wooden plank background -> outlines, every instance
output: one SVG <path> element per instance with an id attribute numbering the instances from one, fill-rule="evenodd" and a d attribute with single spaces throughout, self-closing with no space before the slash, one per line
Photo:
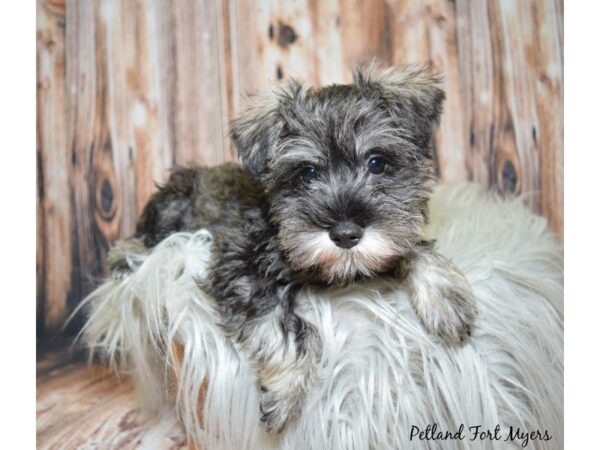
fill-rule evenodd
<path id="1" fill-rule="evenodd" d="M 235 157 L 227 137 L 227 122 L 247 104 L 248 95 L 268 86 L 272 80 L 293 76 L 313 85 L 349 81 L 352 66 L 378 57 L 383 63 L 428 63 L 445 76 L 448 99 L 435 147 L 441 181 L 474 180 L 501 191 L 525 194 L 530 207 L 548 218 L 552 227 L 562 236 L 563 206 L 563 0 L 293 0 L 209 0 L 187 1 L 151 0 L 37 0 L 38 79 L 37 150 L 38 163 L 37 332 L 56 333 L 73 307 L 88 293 L 103 274 L 102 262 L 110 243 L 133 232 L 135 221 L 156 183 L 164 181 L 172 164 L 217 164 Z"/>

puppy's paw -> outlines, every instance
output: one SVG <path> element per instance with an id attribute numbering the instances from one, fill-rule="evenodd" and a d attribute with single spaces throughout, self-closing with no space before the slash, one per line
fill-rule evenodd
<path id="1" fill-rule="evenodd" d="M 111 265 L 110 268 L 111 275 L 113 279 L 119 281 L 124 279 L 130 275 L 133 271 L 131 267 L 123 260 L 118 263 Z"/>
<path id="2" fill-rule="evenodd" d="M 259 407 L 260 413 L 260 423 L 265 432 L 272 435 L 282 432 L 287 424 L 298 417 L 303 404 L 303 397 L 300 393 L 291 391 L 289 392 L 278 392 L 262 387 Z"/>
<path id="3" fill-rule="evenodd" d="M 417 314 L 429 332 L 437 336 L 443 341 L 449 344 L 461 344 L 470 336 L 471 328 L 477 314 L 473 293 L 470 285 L 464 276 L 456 266 L 442 256 L 434 253 L 419 257 L 415 263 L 409 276 L 411 289 L 411 300 Z"/>
<path id="4" fill-rule="evenodd" d="M 131 238 L 126 240 L 116 242 L 108 253 L 107 262 L 112 278 L 119 281 L 125 278 L 135 271 L 139 265 L 141 260 L 148 252 L 148 250 L 140 239 L 135 238 Z"/>

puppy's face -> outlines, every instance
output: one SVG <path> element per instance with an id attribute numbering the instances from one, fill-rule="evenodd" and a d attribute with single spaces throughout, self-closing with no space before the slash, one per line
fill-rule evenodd
<path id="1" fill-rule="evenodd" d="M 309 273 L 328 283 L 345 283 L 359 276 L 368 276 L 388 270 L 401 258 L 409 255 L 420 238 L 426 219 L 426 206 L 433 179 L 433 166 L 430 150 L 432 135 L 440 113 L 444 96 L 437 80 L 419 71 L 392 68 L 382 71 L 368 69 L 355 72 L 354 84 L 304 90 L 297 82 L 292 82 L 263 104 L 242 115 L 233 125 L 233 138 L 245 166 L 264 186 L 270 202 L 271 219 L 278 227 L 280 245 L 293 269 Z"/>

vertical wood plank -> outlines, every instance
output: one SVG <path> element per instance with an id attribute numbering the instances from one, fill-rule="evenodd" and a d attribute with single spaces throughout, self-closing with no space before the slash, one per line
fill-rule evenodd
<path id="1" fill-rule="evenodd" d="M 110 228 L 118 213 L 114 191 L 115 187 L 114 172 L 111 167 L 112 144 L 108 133 L 106 111 L 106 71 L 102 29 L 98 24 L 99 3 L 87 1 L 66 0 L 66 84 L 68 104 L 66 132 L 70 158 L 67 166 L 70 181 L 71 225 L 69 231 L 73 238 L 71 253 L 73 264 L 71 272 L 71 287 L 67 300 L 70 308 L 74 307 L 92 287 L 94 281 L 102 275 L 101 259 L 107 250 L 108 243 L 100 230 Z"/>
<path id="2" fill-rule="evenodd" d="M 37 114 L 38 170 L 38 210 L 37 226 L 38 232 L 37 261 L 39 270 L 37 278 L 38 298 L 38 328 L 54 330 L 62 325 L 67 306 L 66 301 L 71 284 L 70 274 L 73 264 L 71 257 L 72 236 L 71 231 L 71 209 L 69 199 L 70 189 L 68 171 L 70 163 L 66 133 L 65 50 L 64 21 L 64 4 L 58 1 L 49 2 L 37 0 Z"/>
<path id="3" fill-rule="evenodd" d="M 444 86 L 447 97 L 445 105 L 445 112 L 442 116 L 434 147 L 440 180 L 444 182 L 454 182 L 467 179 L 465 126 L 462 111 L 463 102 L 461 97 L 460 76 L 458 61 L 458 44 L 456 38 L 456 12 L 452 2 L 441 0 L 393 0 L 391 14 L 395 19 L 393 26 L 393 62 L 397 64 L 406 64 L 425 65 L 442 74 L 445 80 Z"/>
<path id="4" fill-rule="evenodd" d="M 43 201 L 44 192 L 43 167 L 41 159 L 40 140 L 40 136 L 38 131 L 36 138 L 36 331 L 38 335 L 42 335 L 44 331 L 44 301 L 46 297 L 45 290 L 45 231 Z"/>
<path id="5" fill-rule="evenodd" d="M 324 2 L 317 0 L 311 0 L 309 6 L 313 27 L 314 55 L 313 55 L 318 85 L 326 85 L 335 83 L 346 82 L 350 81 L 350 73 L 347 66 L 346 53 L 350 53 L 353 43 L 358 42 L 361 36 L 354 36 L 351 42 L 344 42 L 342 35 L 342 28 L 348 24 L 348 20 L 342 21 L 342 15 L 343 0 L 339 0 Z"/>
<path id="6" fill-rule="evenodd" d="M 530 49 L 529 56 L 532 66 L 535 87 L 534 94 L 539 129 L 532 128 L 532 137 L 539 147 L 540 163 L 540 212 L 548 218 L 553 229 L 563 235 L 563 216 L 564 212 L 563 199 L 564 187 L 563 183 L 564 135 L 563 114 L 564 110 L 563 99 L 563 10 L 562 2 L 558 0 L 549 0 L 542 2 L 536 2 L 531 4 L 534 23 L 534 40 L 536 47 Z"/>
<path id="7" fill-rule="evenodd" d="M 235 150 L 228 136 L 229 132 L 229 122 L 234 119 L 236 112 L 236 107 L 239 103 L 237 96 L 237 87 L 234 80 L 234 70 L 239 70 L 234 62 L 234 57 L 237 51 L 236 41 L 234 42 L 234 33 L 232 29 L 237 24 L 237 18 L 228 0 L 217 0 L 216 4 L 218 43 L 218 49 L 217 53 L 219 66 L 220 94 L 222 130 L 226 136 L 224 136 L 223 159 L 226 161 L 236 160 L 236 155 Z"/>
<path id="8" fill-rule="evenodd" d="M 110 241 L 133 233 L 136 220 L 148 198 L 155 191 L 155 183 L 164 181 L 173 162 L 172 130 L 168 127 L 171 110 L 167 99 L 170 95 L 169 70 L 169 59 L 165 57 L 164 66 L 156 63 L 162 57 L 161 32 L 164 26 L 159 17 L 148 14 L 149 9 L 137 2 L 103 1 L 100 8 L 100 22 L 105 42 L 97 45 L 106 48 L 105 56 L 107 69 L 107 124 L 113 149 L 111 162 L 114 172 L 117 213 L 114 230 L 106 230 L 105 237 Z M 160 13 L 165 10 L 157 7 L 149 10 Z"/>
<path id="9" fill-rule="evenodd" d="M 466 126 L 464 121 L 463 104 L 458 57 L 457 27 L 455 3 L 445 0 L 433 2 L 426 10 L 430 17 L 429 22 L 431 65 L 434 70 L 442 74 L 446 91 L 445 112 L 442 116 L 435 144 L 435 152 L 440 173 L 440 181 L 453 183 L 467 179 L 466 163 L 467 159 L 467 143 Z"/>
<path id="10" fill-rule="evenodd" d="M 148 2 L 136 2 L 135 59 L 130 61 L 127 71 L 128 89 L 132 94 L 130 110 L 130 119 L 132 126 L 134 157 L 136 168 L 136 218 L 140 215 L 143 208 L 150 196 L 156 189 L 156 183 L 161 184 L 167 180 L 170 168 L 175 164 L 175 150 L 177 146 L 175 123 L 175 60 L 172 6 L 168 0 L 152 0 Z"/>
<path id="11" fill-rule="evenodd" d="M 200 163 L 206 165 L 214 165 L 223 162 L 226 154 L 225 146 L 226 130 L 222 120 L 228 114 L 223 111 L 224 103 L 221 96 L 225 89 L 219 68 L 219 11 L 215 0 L 200 2 L 180 2 L 172 7 L 175 61 L 175 133 L 176 139 L 175 162 L 180 165 L 188 165 L 192 163 Z"/>
<path id="12" fill-rule="evenodd" d="M 539 211 L 539 148 L 531 130 L 539 127 L 535 105 L 532 74 L 526 52 L 536 46 L 533 40 L 533 24 L 530 8 L 524 2 L 502 1 L 498 0 L 492 9 L 498 17 L 499 32 L 501 37 L 502 77 L 505 83 L 503 90 L 505 94 L 507 119 L 504 123 L 507 135 L 513 134 L 515 142 L 511 149 L 502 148 L 495 162 L 496 183 L 502 191 L 530 194 L 526 199 L 531 207 Z"/>
<path id="13" fill-rule="evenodd" d="M 99 133 L 105 144 L 99 149 L 94 149 L 92 170 L 95 222 L 103 241 L 110 243 L 122 235 L 134 232 L 136 215 L 135 164 L 136 149 L 134 145 L 132 114 L 136 114 L 136 119 L 141 122 L 146 119 L 147 114 L 146 105 L 142 102 L 137 103 L 136 95 L 140 82 L 136 75 L 144 71 L 143 65 L 137 71 L 134 67 L 139 50 L 136 46 L 135 35 L 137 34 L 138 22 L 134 3 L 106 0 L 97 3 L 93 12 L 96 29 L 95 52 L 96 50 L 95 70 L 102 78 L 98 80 L 103 87 L 100 93 L 102 109 L 100 113 Z M 152 160 L 153 155 L 148 147 L 143 149 L 148 151 L 141 160 Z"/>
<path id="14" fill-rule="evenodd" d="M 494 98 L 494 62 L 492 52 L 492 39 L 489 20 L 488 2 L 484 0 L 456 0 L 456 10 L 458 53 L 458 64 L 461 82 L 462 111 L 454 111 L 462 115 L 465 127 L 465 137 L 469 143 L 465 144 L 467 179 L 490 186 L 490 159 L 492 136 L 494 129 L 494 102 L 498 99 Z"/>

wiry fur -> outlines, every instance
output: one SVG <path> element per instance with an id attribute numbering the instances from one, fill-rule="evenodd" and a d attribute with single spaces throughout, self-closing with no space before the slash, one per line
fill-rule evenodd
<path id="1" fill-rule="evenodd" d="M 358 245 L 350 249 L 342 249 L 335 245 L 325 231 L 300 231 L 293 237 L 298 241 L 302 241 L 301 245 L 290 245 L 288 250 L 291 260 L 295 262 L 295 267 L 301 270 L 307 270 L 317 265 L 321 267 L 323 278 L 330 283 L 337 279 L 353 279 L 357 271 L 365 276 L 372 276 L 396 263 L 398 254 L 401 250 L 391 242 L 383 237 L 379 231 L 367 227 L 363 236 Z"/>
<path id="2" fill-rule="evenodd" d="M 343 286 L 364 278 L 389 276 L 404 277 L 414 297 L 412 302 L 428 330 L 449 344 L 458 344 L 467 336 L 476 312 L 469 284 L 448 259 L 440 258 L 422 238 L 427 218 L 426 206 L 434 179 L 431 142 L 445 98 L 438 78 L 422 70 L 404 67 L 382 69 L 372 66 L 358 69 L 351 84 L 306 89 L 295 80 L 278 87 L 269 98 L 243 114 L 232 123 L 232 137 L 244 167 L 229 163 L 215 168 L 192 168 L 175 170 L 167 183 L 147 203 L 132 241 L 114 248 L 109 259 L 115 277 L 120 278 L 127 267 L 136 268 L 130 259 L 123 257 L 123 249 L 136 248 L 143 243 L 147 251 L 175 232 L 208 229 L 215 241 L 211 264 L 203 289 L 215 299 L 223 329 L 250 361 L 263 387 L 259 415 L 266 432 L 277 433 L 300 414 L 315 378 L 314 369 L 321 351 L 320 339 L 312 323 L 297 312 L 296 293 L 308 286 Z M 357 233 L 351 246 L 342 243 L 337 232 L 343 227 Z M 380 170 L 372 170 L 371 161 L 380 161 Z M 316 175 L 309 180 L 305 175 L 307 167 Z"/>
<path id="3" fill-rule="evenodd" d="M 528 449 L 562 449 L 563 355 L 562 320 L 562 252 L 543 218 L 533 215 L 517 200 L 503 201 L 472 185 L 437 190 L 430 203 L 430 223 L 424 237 L 436 240 L 436 248 L 444 258 L 452 259 L 473 288 L 480 312 L 470 340 L 463 347 L 450 347 L 430 337 L 410 305 L 410 295 L 405 285 L 391 279 L 366 280 L 343 288 L 303 288 L 297 296 L 296 312 L 312 324 L 320 336 L 322 352 L 317 368 L 321 378 L 310 391 L 302 416 L 276 438 L 261 432 L 256 414 L 261 390 L 245 352 L 238 352 L 223 332 L 216 302 L 195 283 L 208 277 L 212 243 L 207 231 L 173 234 L 150 252 L 127 255 L 140 265 L 122 280 L 109 279 L 85 301 L 92 308 L 84 333 L 88 346 L 133 375 L 142 399 L 155 408 L 167 405 L 165 398 L 176 404 L 185 432 L 205 449 L 398 449 L 456 449 L 521 448 L 521 441 L 409 441 L 411 427 L 437 423 L 440 430 L 455 430 L 462 424 L 492 429 L 500 423 L 504 434 L 510 425 L 527 431 L 548 430 L 551 441 L 529 441 Z M 179 367 L 170 351 L 173 343 L 182 344 L 185 350 Z M 173 384 L 173 369 L 178 368 L 177 384 Z M 268 333 L 277 333 L 276 320 Z M 197 406 L 202 391 L 205 402 Z"/>
<path id="4" fill-rule="evenodd" d="M 470 332 L 469 328 L 463 329 L 474 322 L 476 315 L 475 303 L 471 289 L 468 282 L 460 271 L 444 257 L 431 249 L 421 248 L 420 256 L 413 261 L 407 274 L 412 304 L 421 321 L 432 333 L 441 335 L 451 342 L 461 342 Z"/>

